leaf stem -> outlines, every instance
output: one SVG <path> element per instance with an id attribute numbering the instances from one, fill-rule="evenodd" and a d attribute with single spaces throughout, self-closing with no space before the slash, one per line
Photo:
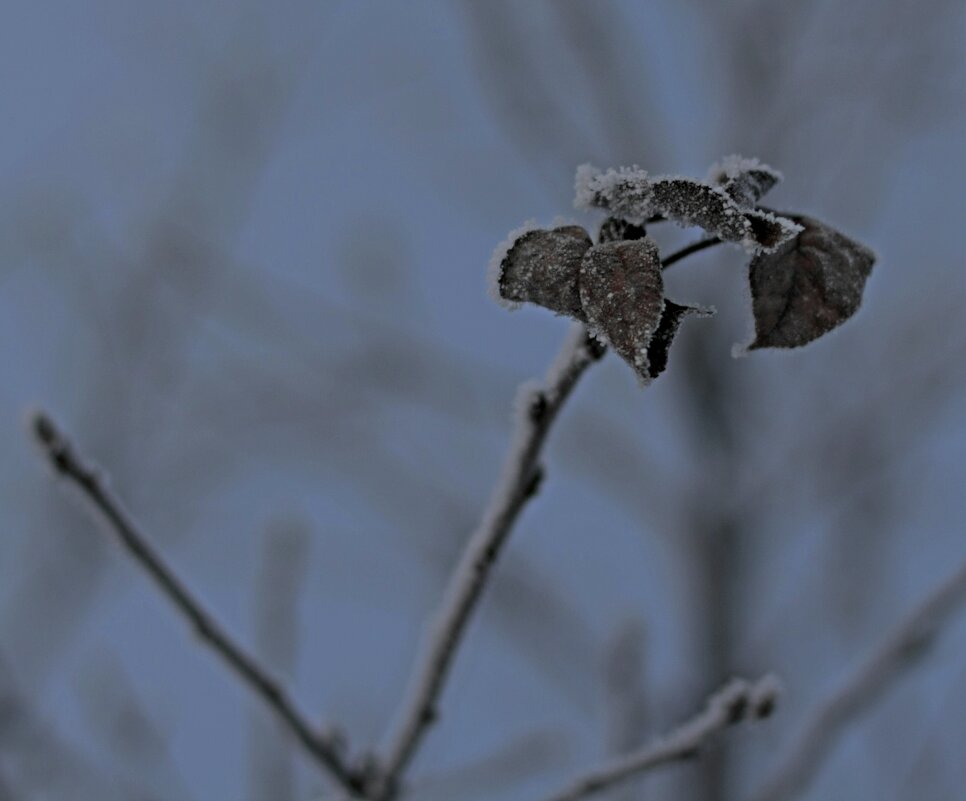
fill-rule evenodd
<path id="1" fill-rule="evenodd" d="M 722 240 L 716 237 L 699 239 L 698 240 L 670 254 L 662 260 L 662 269 L 666 270 L 677 262 L 693 254 L 717 245 L 722 243 Z"/>

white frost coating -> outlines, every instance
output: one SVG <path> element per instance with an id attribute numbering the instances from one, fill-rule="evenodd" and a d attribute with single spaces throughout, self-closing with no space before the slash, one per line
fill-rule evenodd
<path id="1" fill-rule="evenodd" d="M 703 182 L 684 176 L 666 175 L 651 177 L 637 166 L 601 172 L 590 165 L 583 165 L 577 169 L 575 184 L 575 205 L 581 208 L 605 210 L 616 217 L 641 226 L 651 217 L 660 215 L 684 227 L 698 226 L 724 241 L 738 243 L 748 252 L 754 254 L 770 252 L 802 230 L 796 224 L 754 207 L 759 194 L 771 186 L 756 187 L 754 179 L 737 191 L 724 184 Z M 777 179 L 777 174 L 755 160 L 730 157 L 723 162 L 722 169 L 733 172 L 749 165 L 758 165 L 756 169 Z M 736 177 L 748 174 L 735 172 Z"/>
<path id="2" fill-rule="evenodd" d="M 779 182 L 784 180 L 783 173 L 762 162 L 757 157 L 746 157 L 736 154 L 732 154 L 723 158 L 708 170 L 707 180 L 712 183 L 719 183 L 726 179 L 734 179 L 743 173 L 758 170 L 770 173 Z"/>
<path id="3" fill-rule="evenodd" d="M 605 333 L 591 323 L 589 321 L 586 325 L 589 336 L 591 337 L 603 346 L 607 348 L 612 348 L 613 346 L 609 339 L 607 337 Z"/>
<path id="4" fill-rule="evenodd" d="M 649 215 L 647 210 L 650 193 L 648 173 L 636 165 L 615 170 L 611 168 L 603 172 L 588 163 L 578 166 L 575 177 L 575 207 L 589 210 L 605 207 L 616 216 L 638 225 L 642 224 Z"/>
<path id="5" fill-rule="evenodd" d="M 752 254 L 765 253 L 772 253 L 802 232 L 805 227 L 788 218 L 779 216 L 761 209 L 756 209 L 754 213 L 758 219 L 763 219 L 780 227 L 785 232 L 780 240 L 774 245 L 770 247 L 765 247 L 751 239 L 742 240 L 742 245 L 746 251 Z"/>
<path id="6" fill-rule="evenodd" d="M 575 191 L 574 208 L 587 209 L 595 208 L 593 201 L 594 192 L 589 187 L 590 183 L 602 172 L 596 167 L 588 163 L 577 166 L 575 177 Z"/>
<path id="7" fill-rule="evenodd" d="M 510 310 L 518 309 L 522 303 L 505 299 L 500 292 L 500 281 L 502 277 L 502 265 L 510 250 L 518 239 L 528 232 L 540 229 L 535 220 L 531 219 L 509 233 L 507 237 L 496 247 L 489 261 L 486 276 L 488 294 L 500 305 Z"/>
<path id="8" fill-rule="evenodd" d="M 532 433 L 533 424 L 529 422 L 530 411 L 542 392 L 543 386 L 539 380 L 529 379 L 519 385 L 513 402 L 512 422 L 515 423 L 512 436 L 505 459 L 504 466 L 519 464 L 526 456 L 526 452 Z M 502 494 L 492 500 L 484 516 L 483 527 L 490 528 L 495 524 L 497 515 L 494 510 L 507 508 L 512 502 L 512 494 L 515 490 L 514 482 L 505 482 L 502 486 Z M 504 475 L 509 471 L 505 466 Z M 555 369 L 552 364 L 551 371 Z"/>

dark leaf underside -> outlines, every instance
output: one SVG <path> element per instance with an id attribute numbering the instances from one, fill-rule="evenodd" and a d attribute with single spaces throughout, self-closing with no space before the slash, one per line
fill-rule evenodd
<path id="1" fill-rule="evenodd" d="M 792 348 L 807 344 L 841 324 L 855 313 L 860 305 L 865 284 L 876 258 L 870 250 L 827 225 L 810 217 L 788 215 L 804 228 L 799 235 L 773 253 L 760 255 L 753 259 L 749 269 L 755 330 L 755 338 L 748 350 L 767 347 Z"/>

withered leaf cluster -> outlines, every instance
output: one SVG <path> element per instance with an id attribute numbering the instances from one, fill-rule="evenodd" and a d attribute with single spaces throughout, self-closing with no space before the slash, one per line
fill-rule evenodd
<path id="1" fill-rule="evenodd" d="M 671 342 L 682 320 L 689 315 L 708 316 L 709 310 L 668 300 L 664 294 L 661 257 L 656 243 L 646 234 L 646 224 L 667 220 L 703 228 L 714 241 L 739 243 L 753 254 L 749 269 L 755 337 L 748 349 L 768 347 L 790 348 L 804 345 L 844 322 L 857 310 L 875 254 L 824 223 L 802 215 L 776 213 L 758 206 L 761 197 L 781 180 L 781 174 L 756 160 L 732 156 L 714 166 L 707 181 L 678 177 L 651 177 L 637 167 L 602 172 L 586 165 L 577 170 L 576 206 L 607 210 L 596 244 L 586 230 L 576 224 L 525 230 L 511 237 L 494 256 L 494 287 L 500 300 L 513 304 L 531 302 L 584 323 L 629 364 L 646 384 L 665 369 Z"/>

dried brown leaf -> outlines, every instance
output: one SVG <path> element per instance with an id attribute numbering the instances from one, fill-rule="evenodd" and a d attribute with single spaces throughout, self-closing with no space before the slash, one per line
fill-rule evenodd
<path id="1" fill-rule="evenodd" d="M 527 231 L 514 240 L 499 262 L 498 289 L 500 297 L 507 301 L 536 303 L 557 313 L 584 320 L 578 288 L 578 278 L 583 257 L 592 244 L 590 237 L 584 229 L 574 224 L 549 230 L 539 229 Z"/>
<path id="2" fill-rule="evenodd" d="M 756 159 L 751 159 L 736 155 L 726 157 L 709 171 L 709 181 L 715 185 L 719 185 L 740 207 L 753 209 L 763 196 L 782 180 L 781 173 Z"/>
<path id="3" fill-rule="evenodd" d="M 600 172 L 586 165 L 578 169 L 576 203 L 580 207 L 605 209 L 616 216 L 638 225 L 656 214 L 686 226 L 697 226 L 724 241 L 738 243 L 754 253 L 772 250 L 795 236 L 800 230 L 792 221 L 762 210 L 752 208 L 759 193 L 763 193 L 777 181 L 777 173 L 765 168 L 746 173 L 735 172 L 734 183 L 725 175 L 725 185 L 713 185 L 686 177 L 649 177 L 646 172 L 636 168 Z"/>
<path id="4" fill-rule="evenodd" d="M 810 217 L 786 215 L 804 228 L 802 232 L 773 253 L 758 255 L 751 262 L 749 270 L 756 337 L 747 349 L 768 347 L 789 348 L 801 346 L 825 334 L 852 316 L 859 307 L 864 287 L 876 257 L 872 251 L 825 224 Z"/>
<path id="5" fill-rule="evenodd" d="M 615 242 L 595 246 L 586 253 L 580 269 L 580 297 L 587 320 L 592 329 L 635 369 L 642 381 L 647 382 L 652 378 L 647 348 L 659 325 L 664 308 L 663 282 L 659 252 L 653 241 L 645 239 Z"/>

